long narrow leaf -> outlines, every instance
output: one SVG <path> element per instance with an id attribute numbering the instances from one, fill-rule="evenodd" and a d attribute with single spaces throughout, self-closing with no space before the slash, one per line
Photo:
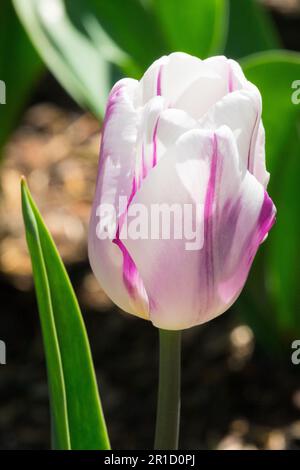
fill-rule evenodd
<path id="1" fill-rule="evenodd" d="M 156 59 L 165 53 L 169 52 L 164 36 L 159 24 L 156 19 L 151 7 L 151 3 L 146 5 L 140 0 L 90 0 L 90 5 L 104 29 L 120 48 L 126 52 L 138 65 L 142 71 L 147 67 Z"/>
<path id="2" fill-rule="evenodd" d="M 55 437 L 56 444 L 58 449 L 70 449 L 70 441 L 67 414 L 67 409 L 65 388 L 61 358 L 55 324 L 50 290 L 40 237 L 37 222 L 34 215 L 24 180 L 22 182 L 22 208 L 26 232 L 26 238 L 32 261 L 33 275 L 35 283 L 38 304 L 46 358 L 48 371 L 48 379 L 51 405 L 53 433 Z"/>
<path id="3" fill-rule="evenodd" d="M 126 60 L 126 56 L 114 44 L 105 33 L 93 12 L 89 7 L 89 3 L 84 0 L 76 0 L 76 2 L 68 0 L 13 0 L 15 8 L 37 50 L 50 70 L 81 107 L 88 108 L 96 117 L 102 117 L 105 104 L 110 86 L 110 66 L 108 61 L 119 63 Z"/>
<path id="4" fill-rule="evenodd" d="M 22 179 L 22 197 L 23 213 L 29 250 L 31 257 L 44 341 L 46 347 L 46 354 L 49 382 L 52 386 L 51 405 L 57 440 L 61 448 L 82 449 L 109 449 L 109 442 L 97 387 L 90 349 L 79 306 L 66 271 L 52 239 L 30 194 L 26 183 Z M 65 440 L 59 438 L 57 431 L 63 429 L 63 423 L 65 427 Z M 61 408 L 60 412 L 56 411 Z"/>

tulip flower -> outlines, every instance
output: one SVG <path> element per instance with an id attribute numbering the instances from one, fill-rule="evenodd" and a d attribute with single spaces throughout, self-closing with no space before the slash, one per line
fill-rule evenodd
<path id="1" fill-rule="evenodd" d="M 178 331 L 206 322 L 226 311 L 238 297 L 245 283 L 255 255 L 275 221 L 275 207 L 267 192 L 269 177 L 265 164 L 265 135 L 261 118 L 262 104 L 259 90 L 246 79 L 238 63 L 221 56 L 202 60 L 184 53 L 174 53 L 153 62 L 140 81 L 122 78 L 113 88 L 108 100 L 103 129 L 98 174 L 89 232 L 89 258 L 93 271 L 109 297 L 126 312 L 150 320 L 161 332 L 160 378 L 156 438 L 156 448 L 177 448 L 178 433 L 180 369 L 180 344 Z M 162 214 L 166 207 L 172 208 L 169 215 L 174 217 L 178 208 L 189 208 L 173 224 L 174 236 L 166 236 L 166 224 L 155 231 L 159 219 L 152 209 L 160 208 Z M 194 246 L 190 237 L 183 236 L 188 222 L 193 226 L 195 241 Z M 139 212 L 139 216 L 133 227 L 129 225 L 133 214 Z"/>
<path id="2" fill-rule="evenodd" d="M 261 119 L 261 97 L 257 88 L 246 79 L 238 63 L 223 57 L 213 57 L 203 61 L 183 53 L 173 53 L 154 62 L 140 80 L 122 79 L 113 88 L 109 96 L 103 130 L 96 192 L 91 217 L 89 239 L 89 257 L 92 268 L 102 287 L 117 305 L 127 312 L 148 319 L 157 327 L 169 330 L 182 330 L 208 321 L 227 310 L 237 298 L 245 283 L 253 259 L 260 244 L 265 238 L 275 219 L 275 208 L 266 191 L 269 176 L 265 166 L 264 131 Z M 201 246 L 194 250 L 186 250 L 186 240 L 178 239 L 138 238 L 121 238 L 120 234 L 130 206 L 135 204 L 144 206 L 149 212 L 153 204 L 197 205 L 199 210 L 195 222 L 200 234 Z M 109 204 L 114 208 L 117 219 L 107 217 L 101 221 L 100 208 Z M 106 223 L 106 229 L 115 231 L 110 239 L 97 236 L 97 224 Z M 128 203 L 121 207 L 120 196 L 127 197 Z"/>

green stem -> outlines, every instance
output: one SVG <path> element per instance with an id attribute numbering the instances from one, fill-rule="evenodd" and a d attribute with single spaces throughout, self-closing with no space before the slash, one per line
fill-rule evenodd
<path id="1" fill-rule="evenodd" d="M 181 331 L 170 331 L 159 329 L 160 341 L 159 370 L 158 404 L 157 409 L 155 437 L 155 450 L 174 450 L 178 449 L 179 426 L 180 416 L 180 399 L 181 353 Z"/>

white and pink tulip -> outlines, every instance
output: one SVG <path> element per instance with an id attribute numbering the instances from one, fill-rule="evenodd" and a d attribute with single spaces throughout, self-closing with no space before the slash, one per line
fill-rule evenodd
<path id="1" fill-rule="evenodd" d="M 113 88 L 109 97 L 103 129 L 97 183 L 89 230 L 89 256 L 92 269 L 103 288 L 116 304 L 127 312 L 151 320 L 156 327 L 169 330 L 185 329 L 208 321 L 227 310 L 237 298 L 245 283 L 256 252 L 275 221 L 275 207 L 266 190 L 269 178 L 265 163 L 264 130 L 261 119 L 262 104 L 259 90 L 248 81 L 237 63 L 222 56 L 201 60 L 183 53 L 174 53 L 153 62 L 140 81 L 122 78 Z M 150 213 L 152 205 L 187 205 L 199 208 L 193 222 L 200 234 L 201 245 L 195 250 L 186 249 L 186 240 L 182 238 L 148 237 L 122 237 L 122 228 L 128 221 L 128 213 L 131 205 L 142 206 Z M 97 230 L 101 205 L 112 206 L 117 217 L 105 220 L 107 231 L 113 231 L 113 237 L 99 237 Z M 120 204 L 120 198 L 126 198 L 128 204 Z"/>

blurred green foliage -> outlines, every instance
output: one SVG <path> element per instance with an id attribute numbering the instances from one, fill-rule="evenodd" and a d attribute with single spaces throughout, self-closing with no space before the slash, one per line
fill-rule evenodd
<path id="1" fill-rule="evenodd" d="M 264 8 L 262 4 L 252 0 L 230 0 L 230 21 L 225 52 L 226 55 L 234 59 L 238 59 L 253 53 L 273 49 L 280 47 L 280 43 L 279 36 L 273 23 L 269 15 Z"/>
<path id="2" fill-rule="evenodd" d="M 224 50 L 228 25 L 228 2 L 223 0 L 189 0 L 152 0 L 153 9 L 156 15 L 167 44 L 167 48 L 166 53 L 178 50 L 184 52 L 203 58 L 216 54 Z"/>
<path id="3" fill-rule="evenodd" d="M 248 79 L 256 84 L 262 93 L 264 106 L 263 111 L 263 120 L 266 130 L 266 148 L 268 168 L 271 174 L 268 190 L 277 205 L 278 212 L 277 221 L 263 249 L 264 262 L 261 267 L 265 276 L 265 286 L 268 302 L 266 306 L 269 312 L 270 322 L 277 324 L 279 330 L 285 333 L 288 338 L 292 338 L 294 333 L 300 331 L 300 319 L 297 314 L 297 309 L 299 302 L 298 281 L 300 277 L 300 264 L 298 258 L 298 244 L 300 237 L 299 206 L 299 186 L 298 177 L 300 169 L 300 106 L 292 102 L 292 84 L 296 77 L 300 75 L 300 53 L 283 52 L 267 52 L 254 55 L 243 60 L 243 67 Z"/>
<path id="4" fill-rule="evenodd" d="M 37 50 L 47 66 L 62 85 L 81 107 L 85 107 L 100 119 L 102 117 L 107 96 L 110 86 L 109 64 L 108 58 L 120 65 L 125 56 L 105 33 L 97 19 L 95 12 L 89 8 L 92 4 L 83 0 L 70 1 L 58 0 L 51 1 L 45 0 L 13 0 L 17 12 Z"/>
<path id="5" fill-rule="evenodd" d="M 6 88 L 6 104 L 0 105 L 0 151 L 9 134 L 14 127 L 29 94 L 41 73 L 44 67 L 42 62 L 35 50 L 18 19 L 13 7 L 11 0 L 1 0 L 0 7 L 0 80 L 4 81 Z"/>
<path id="6" fill-rule="evenodd" d="M 18 15 L 32 41 L 44 62 L 64 87 L 79 104 L 101 119 L 112 78 L 112 67 L 118 66 L 120 76 L 124 73 L 139 78 L 147 66 L 162 54 L 177 50 L 188 52 L 203 58 L 213 54 L 221 54 L 240 59 L 248 78 L 259 87 L 263 98 L 263 115 L 267 139 L 267 165 L 271 172 L 270 192 L 278 209 L 278 221 L 271 233 L 268 242 L 260 252 L 243 299 L 248 320 L 263 340 L 276 330 L 276 342 L 288 341 L 300 332 L 297 308 L 299 301 L 298 287 L 299 267 L 297 256 L 297 241 L 300 235 L 298 202 L 299 192 L 297 179 L 300 165 L 299 117 L 300 107 L 291 102 L 292 82 L 300 77 L 300 54 L 281 50 L 279 37 L 271 18 L 261 4 L 254 0 L 54 0 L 13 0 Z M 21 70 L 17 62 L 14 70 Z M 25 64 L 23 72 L 29 74 Z M 15 38 L 16 45 L 21 41 Z"/>

